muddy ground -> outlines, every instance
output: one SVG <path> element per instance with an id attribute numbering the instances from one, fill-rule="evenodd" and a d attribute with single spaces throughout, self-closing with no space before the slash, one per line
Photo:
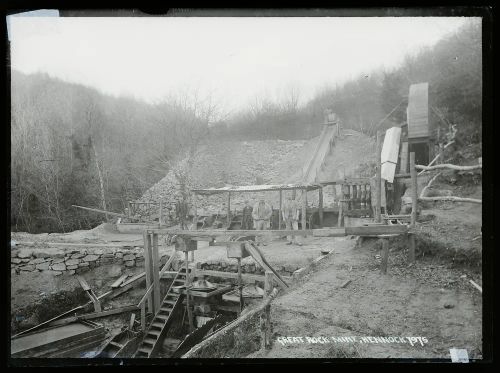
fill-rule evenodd
<path id="1" fill-rule="evenodd" d="M 314 271 L 301 280 L 272 304 L 272 319 L 274 324 L 273 347 L 270 351 L 258 351 L 246 357 L 283 358 L 450 358 L 449 349 L 454 347 L 467 349 L 470 358 L 479 360 L 482 356 L 482 294 L 470 285 L 469 278 L 481 285 L 481 262 L 477 260 L 477 253 L 481 254 L 481 240 L 471 240 L 481 233 L 481 208 L 475 205 L 456 203 L 445 208 L 441 204 L 422 211 L 423 215 L 432 213 L 435 217 L 431 222 L 417 225 L 420 231 L 417 236 L 417 262 L 413 265 L 407 265 L 407 246 L 402 239 L 392 240 L 387 275 L 380 273 L 380 244 L 374 239 L 366 240 L 360 246 L 354 239 L 338 238 L 324 242 L 325 246 L 334 248 L 335 254 L 329 257 Z M 300 342 L 283 345 L 278 341 L 278 337 L 337 337 L 354 336 L 358 342 L 314 343 Z M 426 337 L 426 343 L 360 343 L 358 337 Z M 462 253 L 461 260 L 456 260 L 458 253 Z M 352 281 L 344 287 L 340 287 L 348 280 Z"/>

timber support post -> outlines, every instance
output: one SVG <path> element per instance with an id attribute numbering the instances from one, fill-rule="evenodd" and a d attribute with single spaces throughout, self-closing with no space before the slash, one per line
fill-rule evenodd
<path id="1" fill-rule="evenodd" d="M 415 235 L 411 233 L 409 234 L 408 235 L 409 250 L 408 255 L 408 262 L 411 264 L 415 262 L 415 252 L 416 244 Z"/>
<path id="2" fill-rule="evenodd" d="M 189 265 L 188 260 L 188 251 L 185 251 L 185 258 L 186 280 L 186 305 L 188 316 L 189 326 L 189 330 L 191 333 L 194 329 L 193 318 L 192 311 L 190 305 L 190 289 L 189 291 L 190 283 Z"/>
<path id="3" fill-rule="evenodd" d="M 228 229 L 231 223 L 231 206 L 230 208 L 231 200 L 231 192 L 228 192 L 227 197 L 227 219 Z"/>
<path id="4" fill-rule="evenodd" d="M 417 219 L 417 214 L 418 194 L 417 171 L 415 167 L 415 153 L 411 151 L 410 156 L 410 172 L 411 176 L 412 194 L 412 200 L 411 223 L 411 227 L 414 227 L 416 223 Z"/>
<path id="5" fill-rule="evenodd" d="M 302 211 L 301 215 L 302 215 L 301 220 L 302 230 L 306 230 L 307 229 L 306 224 L 306 217 L 307 199 L 307 191 L 308 190 L 304 189 L 302 191 Z"/>
<path id="6" fill-rule="evenodd" d="M 270 318 L 270 314 L 271 306 L 269 302 L 262 311 L 260 319 L 261 333 L 261 350 L 270 349 L 272 346 L 272 326 Z M 265 282 L 264 286 L 265 294 L 265 299 L 268 300 L 270 296 L 272 288 L 273 280 L 274 275 L 272 271 L 265 271 Z"/>
<path id="7" fill-rule="evenodd" d="M 382 181 L 381 176 L 381 138 L 380 131 L 377 131 L 377 163 L 376 186 L 376 194 L 377 198 L 376 215 L 376 222 L 379 223 L 381 222 L 381 198 L 382 194 L 381 185 Z"/>
<path id="8" fill-rule="evenodd" d="M 152 233 L 152 254 L 151 252 L 152 258 L 153 280 L 153 294 L 154 310 L 154 314 L 159 311 L 160 307 L 160 289 L 159 270 L 160 272 L 159 263 L 158 237 L 158 233 Z"/>
<path id="9" fill-rule="evenodd" d="M 319 220 L 319 224 L 320 228 L 323 228 L 323 191 L 322 187 L 318 189 L 319 193 L 319 205 L 318 210 Z"/>
<path id="10" fill-rule="evenodd" d="M 240 305 L 239 309 L 239 313 L 240 315 L 243 310 L 244 305 L 243 292 L 243 286 L 242 275 L 241 262 L 241 258 L 237 258 L 238 280 L 239 300 Z"/>
<path id="11" fill-rule="evenodd" d="M 144 243 L 144 256 L 145 262 L 146 284 L 146 290 L 150 287 L 153 282 L 153 268 L 151 250 L 152 252 L 151 236 L 148 231 L 144 231 L 143 235 Z M 155 314 L 155 311 L 153 301 L 153 294 L 149 293 L 147 300 L 149 312 Z"/>
<path id="12" fill-rule="evenodd" d="M 278 226 L 278 230 L 282 229 L 281 228 L 282 222 L 282 191 L 280 188 L 279 193 L 279 211 Z"/>

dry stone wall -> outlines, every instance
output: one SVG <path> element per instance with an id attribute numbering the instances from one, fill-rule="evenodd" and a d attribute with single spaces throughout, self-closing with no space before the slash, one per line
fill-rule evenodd
<path id="1" fill-rule="evenodd" d="M 50 271 L 56 276 L 65 273 L 72 275 L 81 273 L 102 264 L 117 263 L 127 267 L 143 266 L 144 261 L 143 250 L 137 247 L 132 249 L 118 248 L 91 248 L 87 249 L 73 248 L 64 248 L 58 249 L 48 248 L 44 249 L 38 248 L 20 248 L 11 251 L 11 274 L 21 274 L 24 272 L 35 272 Z"/>

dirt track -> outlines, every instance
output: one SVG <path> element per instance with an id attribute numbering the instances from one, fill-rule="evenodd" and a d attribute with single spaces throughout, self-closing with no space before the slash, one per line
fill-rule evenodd
<path id="1" fill-rule="evenodd" d="M 444 262 L 437 262 L 431 258 L 419 259 L 413 268 L 407 268 L 402 249 L 390 253 L 388 275 L 382 275 L 379 270 L 379 262 L 375 255 L 380 255 L 380 250 L 373 239 L 360 246 L 356 246 L 355 241 L 348 238 L 334 240 L 335 254 L 327 259 L 318 268 L 285 294 L 277 299 L 272 308 L 272 318 L 274 325 L 274 345 L 271 351 L 253 353 L 249 357 L 282 358 L 342 358 L 346 357 L 379 358 L 449 358 L 449 349 L 454 347 L 467 349 L 470 358 L 481 358 L 482 342 L 482 296 L 460 276 L 468 271 L 463 268 L 452 267 Z M 281 336 L 300 337 L 338 337 L 345 336 L 368 337 L 426 337 L 428 341 L 422 346 L 418 343 L 412 346 L 408 343 L 391 343 L 387 344 L 373 343 L 296 343 L 283 346 L 276 339 Z M 353 280 L 344 288 L 339 287 L 348 279 Z"/>

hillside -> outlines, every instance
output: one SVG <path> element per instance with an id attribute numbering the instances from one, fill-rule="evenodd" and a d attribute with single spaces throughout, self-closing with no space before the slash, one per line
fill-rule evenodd
<path id="1" fill-rule="evenodd" d="M 181 195 L 180 183 L 175 175 L 181 170 L 188 174 L 189 187 L 222 187 L 226 185 L 255 185 L 258 177 L 262 177 L 263 184 L 284 183 L 301 183 L 301 169 L 315 150 L 319 137 L 308 140 L 287 141 L 277 140 L 253 141 L 221 141 L 202 146 L 192 159 L 185 159 L 177 164 L 165 177 L 152 187 L 140 198 L 140 202 L 157 202 L 161 200 L 172 206 Z M 325 169 L 318 178 L 322 181 L 341 179 L 345 175 L 357 175 L 360 166 L 375 160 L 375 145 L 373 139 L 356 131 L 347 130 L 335 142 L 332 152 L 326 159 Z M 199 214 L 225 212 L 226 195 L 199 198 L 197 202 Z M 256 201 L 261 194 L 254 193 L 250 194 L 237 194 L 231 197 L 231 210 L 241 210 L 245 200 Z M 275 207 L 279 205 L 279 193 L 264 193 L 263 197 Z M 333 188 L 328 188 L 325 192 L 325 206 L 331 206 L 335 200 Z M 311 205 L 318 205 L 318 192 L 309 192 L 307 202 Z"/>

